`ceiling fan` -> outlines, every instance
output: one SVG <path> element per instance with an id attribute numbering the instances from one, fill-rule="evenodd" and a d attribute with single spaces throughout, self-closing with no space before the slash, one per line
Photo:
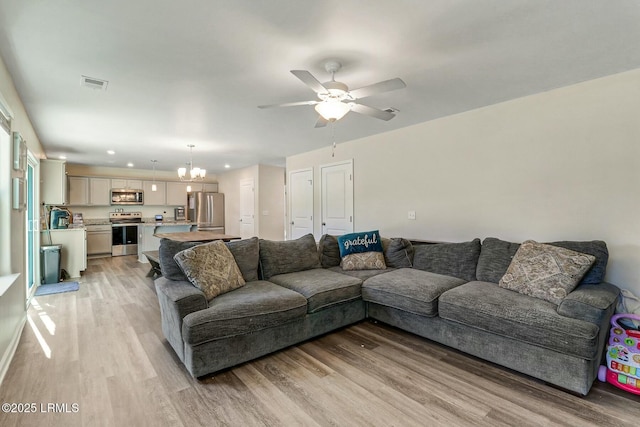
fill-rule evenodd
<path id="1" fill-rule="evenodd" d="M 317 94 L 318 100 L 316 100 L 257 106 L 261 108 L 283 107 L 307 105 L 315 105 L 315 110 L 320 114 L 315 127 L 324 127 L 327 123 L 339 120 L 350 111 L 387 121 L 396 116 L 393 112 L 379 109 L 357 103 L 357 100 L 377 94 L 406 87 L 404 81 L 398 78 L 383 81 L 370 85 L 350 90 L 346 84 L 335 80 L 335 73 L 340 70 L 341 64 L 336 61 L 328 61 L 325 65 L 326 71 L 330 73 L 332 77 L 330 82 L 321 83 L 307 70 L 291 70 L 291 73 L 303 82 Z"/>

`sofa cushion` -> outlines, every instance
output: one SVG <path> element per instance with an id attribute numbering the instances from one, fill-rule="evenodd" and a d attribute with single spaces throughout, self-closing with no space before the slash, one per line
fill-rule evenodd
<path id="1" fill-rule="evenodd" d="M 190 314 L 184 317 L 182 328 L 182 335 L 186 344 L 195 345 L 210 341 L 253 332 L 282 324 L 303 317 L 306 313 L 306 299 L 298 293 L 265 281 L 253 281 L 248 283 L 243 287 L 219 296 L 212 301 L 208 308 Z"/>
<path id="2" fill-rule="evenodd" d="M 387 268 L 411 268 L 414 256 L 414 248 L 410 241 L 404 238 L 382 238 L 382 243 L 385 262 Z"/>
<path id="3" fill-rule="evenodd" d="M 262 271 L 262 278 L 268 280 L 275 275 L 283 274 L 307 270 L 320 267 L 316 243 L 311 233 L 294 240 L 284 241 L 275 241 L 260 239 L 259 244 L 259 252 Z"/>
<path id="4" fill-rule="evenodd" d="M 254 281 L 259 279 L 258 275 L 259 263 L 259 240 L 256 236 L 251 238 L 227 242 L 226 244 L 233 255 L 245 281 Z"/>
<path id="5" fill-rule="evenodd" d="M 442 293 L 439 302 L 439 315 L 444 319 L 489 332 L 570 355 L 591 359 L 596 358 L 599 327 L 590 322 L 560 315 L 555 304 L 536 298 L 501 288 L 494 283 L 476 281 L 467 283 Z M 504 350 L 518 352 L 517 348 Z"/>
<path id="6" fill-rule="evenodd" d="M 336 304 L 353 300 L 361 297 L 361 288 L 362 282 L 360 279 L 325 269 L 318 268 L 309 270 L 272 276 L 270 281 L 284 287 L 295 291 L 304 296 L 307 300 L 307 309 L 310 314 Z"/>
<path id="7" fill-rule="evenodd" d="M 476 274 L 477 280 L 498 283 L 506 271 L 510 264 L 513 257 L 517 251 L 520 245 L 495 238 L 486 238 L 482 243 L 480 255 L 478 260 Z M 581 280 L 580 284 L 598 284 L 604 281 L 608 259 L 608 251 L 605 241 L 595 240 L 593 241 L 560 241 L 548 243 L 552 245 L 595 256 L 596 260 L 594 264 Z"/>
<path id="8" fill-rule="evenodd" d="M 341 266 L 337 266 L 333 267 L 327 269 L 327 270 L 357 278 L 363 281 L 363 282 L 371 277 L 391 271 L 396 270 L 387 268 L 383 270 L 343 270 Z"/>
<path id="9" fill-rule="evenodd" d="M 338 237 L 326 234 L 320 238 L 318 245 L 319 259 L 320 259 L 321 267 L 325 268 L 329 268 L 339 266 L 341 261 L 340 251 L 337 238 Z"/>
<path id="10" fill-rule="evenodd" d="M 498 286 L 558 304 L 574 289 L 595 260 L 594 256 L 551 245 L 542 244 L 529 240 L 521 244 L 505 274 L 500 280 Z"/>
<path id="11" fill-rule="evenodd" d="M 456 277 L 468 281 L 476 280 L 476 268 L 481 249 L 480 240 L 477 238 L 471 241 L 459 243 L 443 243 L 419 245 L 414 246 L 413 268 L 444 275 Z"/>
<path id="12" fill-rule="evenodd" d="M 245 281 L 240 270 L 237 265 L 231 252 L 222 240 L 208 243 L 192 247 L 184 250 L 176 254 L 174 258 L 183 271 L 190 282 L 204 293 L 206 299 L 209 301 L 221 294 L 231 291 L 245 285 Z"/>
<path id="13" fill-rule="evenodd" d="M 179 242 L 164 238 L 160 239 L 159 254 L 159 262 L 163 278 L 164 277 L 171 280 L 182 280 L 186 281 L 188 280 L 183 271 L 174 259 L 174 257 L 177 253 L 201 244 L 200 242 Z"/>
<path id="14" fill-rule="evenodd" d="M 438 315 L 438 299 L 443 292 L 465 283 L 466 281 L 462 279 L 414 269 L 403 268 L 367 279 L 362 286 L 362 296 L 365 301 L 387 306 L 410 312 L 415 314 L 432 317 Z"/>

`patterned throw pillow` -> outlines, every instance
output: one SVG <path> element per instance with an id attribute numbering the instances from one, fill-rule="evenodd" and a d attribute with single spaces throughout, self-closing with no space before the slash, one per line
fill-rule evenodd
<path id="1" fill-rule="evenodd" d="M 499 286 L 511 290 L 558 304 L 574 289 L 595 261 L 594 256 L 551 245 L 538 243 L 530 240 L 522 243 L 514 256 L 512 261 L 503 277 L 499 280 Z"/>
<path id="2" fill-rule="evenodd" d="M 338 238 L 341 260 L 341 265 L 344 270 L 357 270 L 386 269 L 384 258 L 382 242 L 378 230 L 365 232 L 346 234 Z"/>
<path id="3" fill-rule="evenodd" d="M 236 289 L 245 285 L 245 281 L 239 268 L 231 252 L 223 241 L 214 241 L 184 250 L 176 254 L 174 258 L 185 274 L 190 282 L 204 293 L 207 300 L 209 301 L 219 295 Z"/>

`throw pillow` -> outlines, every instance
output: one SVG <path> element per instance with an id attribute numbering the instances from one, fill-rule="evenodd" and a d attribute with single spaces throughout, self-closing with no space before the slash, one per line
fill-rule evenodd
<path id="1" fill-rule="evenodd" d="M 167 279 L 179 281 L 181 280 L 186 281 L 188 280 L 181 268 L 174 259 L 174 257 L 177 253 L 189 248 L 202 244 L 201 242 L 180 242 L 164 238 L 162 238 L 160 242 L 159 251 L 159 262 L 162 274 Z"/>
<path id="2" fill-rule="evenodd" d="M 197 246 L 185 250 L 176 254 L 174 258 L 183 271 L 190 282 L 204 293 L 206 299 L 209 301 L 219 295 L 236 289 L 245 285 L 245 281 L 232 253 L 223 241 L 215 241 Z"/>
<path id="3" fill-rule="evenodd" d="M 516 253 L 504 276 L 499 280 L 499 286 L 511 290 L 551 302 L 557 305 L 574 289 L 595 261 L 594 256 L 551 245 L 538 243 L 530 240 L 522 243 Z"/>
<path id="4" fill-rule="evenodd" d="M 347 234 L 339 237 L 338 242 L 343 270 L 386 269 L 384 258 L 382 242 L 378 230 L 365 232 Z"/>
<path id="5" fill-rule="evenodd" d="M 386 269 L 386 266 L 383 253 L 381 252 L 365 252 L 361 253 L 353 253 L 343 257 L 341 263 L 342 269 L 347 271 L 354 270 L 379 270 Z"/>
<path id="6" fill-rule="evenodd" d="M 477 270 L 476 272 L 477 280 L 498 283 L 500 279 L 505 273 L 520 245 L 520 244 L 489 237 L 483 240 L 480 256 L 477 263 Z M 548 244 L 595 256 L 596 260 L 594 264 L 581 281 L 580 284 L 598 284 L 604 281 L 608 259 L 608 251 L 605 241 L 594 240 L 592 241 L 566 241 L 550 242 Z"/>

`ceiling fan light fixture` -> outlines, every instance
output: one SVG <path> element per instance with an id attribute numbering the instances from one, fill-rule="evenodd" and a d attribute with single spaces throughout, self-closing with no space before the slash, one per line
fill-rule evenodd
<path id="1" fill-rule="evenodd" d="M 316 104 L 315 109 L 325 120 L 331 121 L 335 121 L 339 120 L 343 117 L 350 111 L 350 107 L 348 104 L 338 101 L 329 101 L 328 100 Z"/>

